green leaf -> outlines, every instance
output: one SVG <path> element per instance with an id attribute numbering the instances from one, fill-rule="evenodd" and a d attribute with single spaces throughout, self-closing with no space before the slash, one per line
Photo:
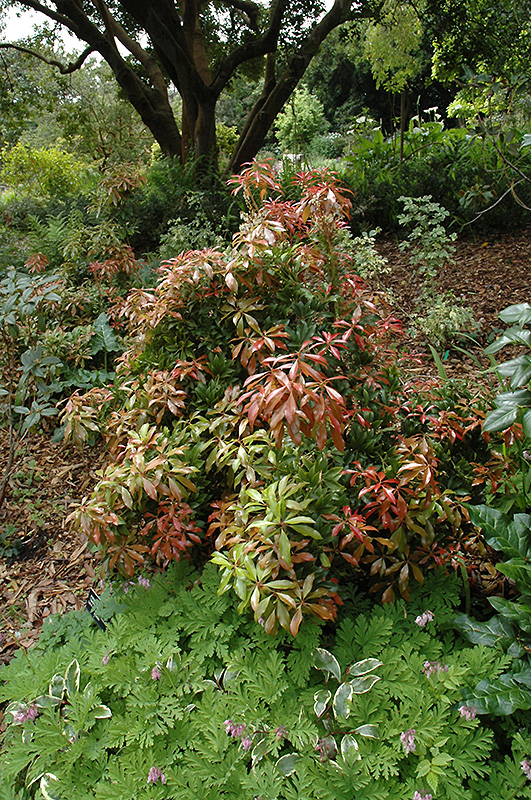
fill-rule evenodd
<path id="1" fill-rule="evenodd" d="M 501 312 L 498 315 L 501 320 L 507 324 L 517 324 L 522 326 L 531 322 L 531 305 L 528 303 L 522 303 L 509 306 Z M 527 140 L 531 135 L 526 133 L 523 138 L 526 144 L 530 144 Z"/>
<path id="2" fill-rule="evenodd" d="M 489 432 L 495 432 L 505 430 L 513 424 L 518 414 L 518 406 L 507 407 L 503 406 L 488 413 L 484 421 L 483 430 Z"/>
<path id="3" fill-rule="evenodd" d="M 347 675 L 355 677 L 367 674 L 377 668 L 383 664 L 380 660 L 373 658 L 368 658 L 357 662 L 347 669 Z"/>
<path id="4" fill-rule="evenodd" d="M 325 711 L 327 707 L 329 701 L 331 697 L 331 692 L 327 689 L 321 689 L 314 693 L 314 711 L 317 717 L 320 717 Z"/>
<path id="5" fill-rule="evenodd" d="M 358 751 L 359 747 L 358 743 L 354 736 L 350 734 L 347 734 L 342 738 L 340 747 L 342 756 L 345 758 L 352 754 L 352 751 Z M 357 759 L 361 758 L 358 752 Z"/>
<path id="6" fill-rule="evenodd" d="M 497 569 L 518 584 L 520 588 L 529 591 L 531 588 L 531 564 L 528 560 L 513 558 L 510 561 L 497 564 Z"/>
<path id="7" fill-rule="evenodd" d="M 479 644 L 489 647 L 497 646 L 508 647 L 515 638 L 515 632 L 511 623 L 503 617 L 496 616 L 487 622 L 480 623 L 463 614 L 456 617 L 454 623 L 473 644 Z"/>
<path id="8" fill-rule="evenodd" d="M 511 344 L 529 346 L 531 338 L 531 331 L 530 331 L 517 326 L 509 328 L 502 336 L 490 345 L 484 351 L 487 355 L 496 353 L 506 345 Z"/>
<path id="9" fill-rule="evenodd" d="M 62 698 L 65 690 L 65 681 L 62 675 L 57 674 L 52 677 L 50 682 L 48 692 L 51 697 Z"/>
<path id="10" fill-rule="evenodd" d="M 332 674 L 339 682 L 341 679 L 341 668 L 336 658 L 328 651 L 321 648 L 319 648 L 314 651 L 313 658 L 313 666 L 320 670 Z"/>
<path id="11" fill-rule="evenodd" d="M 299 754 L 295 753 L 291 753 L 283 756 L 277 760 L 276 765 L 279 770 L 284 776 L 288 776 L 293 773 L 296 769 L 296 765 L 300 758 Z"/>
<path id="12" fill-rule="evenodd" d="M 54 696 L 48 695 L 42 695 L 35 700 L 35 703 L 38 708 L 47 708 L 54 707 L 62 702 L 61 697 Z"/>
<path id="13" fill-rule="evenodd" d="M 362 736 L 369 738 L 379 739 L 379 731 L 377 725 L 365 724 L 356 728 L 354 732 Z"/>
<path id="14" fill-rule="evenodd" d="M 279 552 L 280 556 L 285 563 L 289 566 L 291 566 L 291 551 L 290 542 L 288 537 L 284 531 L 281 531 L 279 538 Z"/>
<path id="15" fill-rule="evenodd" d="M 102 351 L 109 352 L 115 352 L 121 349 L 115 333 L 109 324 L 106 313 L 102 312 L 93 323 L 95 335 L 92 341 L 92 354 Z"/>
<path id="16" fill-rule="evenodd" d="M 511 387 L 515 387 L 524 386 L 528 384 L 531 378 L 531 357 L 525 354 L 517 358 L 512 359 L 499 365 L 498 371 L 502 376 L 511 378 Z"/>
<path id="17" fill-rule="evenodd" d="M 381 679 L 380 676 L 374 675 L 365 675 L 358 678 L 353 681 L 350 681 L 350 685 L 352 689 L 353 693 L 358 694 L 366 693 L 373 687 L 375 683 Z"/>
<path id="18" fill-rule="evenodd" d="M 515 514 L 512 519 L 498 510 L 484 505 L 468 507 L 471 521 L 474 525 L 482 529 L 487 543 L 495 549 L 501 551 L 508 557 L 522 557 L 527 558 L 531 556 L 531 516 L 527 514 Z"/>
<path id="19" fill-rule="evenodd" d="M 352 686 L 349 682 L 341 683 L 334 696 L 333 703 L 333 710 L 336 718 L 341 717 L 348 718 L 350 713 L 351 703 L 353 692 Z"/>
<path id="20" fill-rule="evenodd" d="M 53 782 L 57 781 L 57 777 L 51 773 L 47 773 L 42 776 L 40 782 L 40 790 L 45 800 L 62 800 L 61 796 L 53 792 L 53 791 L 50 787 Z"/>
<path id="21" fill-rule="evenodd" d="M 80 679 L 80 667 L 77 659 L 74 659 L 68 666 L 65 673 L 64 684 L 67 694 L 72 695 L 74 691 L 79 691 Z"/>
<path id="22" fill-rule="evenodd" d="M 438 766 L 445 766 L 451 763 L 453 760 L 452 756 L 447 753 L 438 753 L 433 757 L 432 764 Z"/>
<path id="23" fill-rule="evenodd" d="M 516 679 L 516 674 L 506 673 L 493 681 L 483 680 L 476 687 L 472 696 L 467 698 L 467 704 L 474 706 L 479 714 L 492 714 L 497 716 L 513 714 L 517 710 L 527 710 L 531 708 L 531 691 L 523 688 Z"/>
<path id="24" fill-rule="evenodd" d="M 490 597 L 489 601 L 493 608 L 505 617 L 510 620 L 517 623 L 524 632 L 531 633 L 531 605 L 525 602 L 508 600 L 500 597 Z"/>
<path id="25" fill-rule="evenodd" d="M 112 717 L 112 711 L 108 706 L 104 705 L 100 705 L 95 707 L 92 711 L 94 718 L 99 719 L 109 718 Z"/>

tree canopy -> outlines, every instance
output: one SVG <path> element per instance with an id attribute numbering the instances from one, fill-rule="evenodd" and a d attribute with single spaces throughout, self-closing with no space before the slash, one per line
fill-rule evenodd
<path id="1" fill-rule="evenodd" d="M 0 42 L 0 48 L 13 48 L 31 53 L 47 63 L 55 64 L 63 75 L 78 70 L 92 53 L 98 54 L 110 67 L 124 95 L 134 107 L 166 156 L 210 162 L 215 158 L 215 126 L 216 106 L 221 94 L 242 71 L 249 70 L 262 74 L 262 90 L 248 113 L 228 167 L 233 171 L 256 155 L 275 119 L 294 90 L 320 45 L 331 31 L 352 17 L 365 13 L 363 5 L 349 0 L 335 0 L 327 12 L 324 0 L 272 0 L 260 3 L 247 0 L 153 0 L 148 3 L 137 0 L 23 0 L 0 0 L 0 8 L 32 9 L 42 15 L 49 45 L 58 30 L 65 29 L 76 36 L 86 47 L 68 63 L 63 63 L 42 46 L 43 36 L 18 42 Z M 176 88 L 181 100 L 179 115 L 171 105 L 171 86 Z"/>

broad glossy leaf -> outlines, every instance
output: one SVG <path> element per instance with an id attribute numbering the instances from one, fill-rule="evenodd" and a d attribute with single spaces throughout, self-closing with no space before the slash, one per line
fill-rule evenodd
<path id="1" fill-rule="evenodd" d="M 483 430 L 487 432 L 495 432 L 505 430 L 511 426 L 515 421 L 518 414 L 518 406 L 501 406 L 488 413 L 484 421 Z"/>
<path id="2" fill-rule="evenodd" d="M 531 322 L 531 305 L 528 303 L 521 303 L 509 306 L 499 313 L 499 318 L 507 324 L 517 324 L 522 326 Z M 524 136 L 522 145 L 531 143 L 527 139 L 531 136 L 527 134 Z"/>
<path id="3" fill-rule="evenodd" d="M 468 617 L 467 615 L 462 614 L 455 618 L 454 623 L 473 644 L 480 644 L 489 647 L 499 645 L 505 648 L 509 646 L 515 637 L 515 630 L 510 621 L 500 616 L 494 616 L 491 620 L 481 623 Z"/>
<path id="4" fill-rule="evenodd" d="M 359 746 L 357 741 L 354 736 L 350 734 L 347 734 L 342 738 L 340 747 L 343 757 L 347 757 L 353 753 L 359 751 Z M 359 760 L 360 756 L 358 753 L 357 757 Z"/>
<path id="5" fill-rule="evenodd" d="M 268 741 L 263 731 L 257 731 L 254 735 L 254 745 L 251 754 L 251 760 L 253 768 L 267 753 L 268 751 Z"/>
<path id="6" fill-rule="evenodd" d="M 314 651 L 313 658 L 313 665 L 318 669 L 330 673 L 339 681 L 341 680 L 341 668 L 336 658 L 328 651 L 322 648 L 319 648 Z"/>
<path id="7" fill-rule="evenodd" d="M 36 699 L 35 703 L 38 708 L 46 708 L 53 707 L 60 704 L 62 702 L 60 697 L 48 695 L 42 695 Z"/>
<path id="8" fill-rule="evenodd" d="M 45 800 L 62 800 L 61 796 L 53 791 L 53 783 L 58 780 L 54 774 L 50 773 L 45 773 L 40 780 L 40 790 Z"/>
<path id="9" fill-rule="evenodd" d="M 112 711 L 107 706 L 103 705 L 99 705 L 94 708 L 92 712 L 93 716 L 97 719 L 101 719 L 108 718 L 112 717 Z"/>
<path id="10" fill-rule="evenodd" d="M 517 405 L 521 407 L 526 407 L 531 405 L 531 392 L 527 389 L 515 389 L 517 390 L 506 391 L 495 396 L 495 404 L 500 407 L 503 406 L 508 406 Z"/>
<path id="11" fill-rule="evenodd" d="M 380 735 L 377 725 L 361 725 L 353 732 L 361 736 L 365 736 L 369 739 L 379 739 Z"/>
<path id="12" fill-rule="evenodd" d="M 360 694 L 368 692 L 375 684 L 377 682 L 381 679 L 380 676 L 374 675 L 365 675 L 350 681 L 350 685 L 354 694 Z"/>
<path id="13" fill-rule="evenodd" d="M 290 542 L 288 537 L 284 531 L 281 531 L 279 538 L 279 551 L 281 559 L 289 566 L 291 566 L 291 551 Z"/>
<path id="14" fill-rule="evenodd" d="M 504 332 L 501 337 L 486 348 L 484 352 L 488 355 L 496 353 L 508 344 L 513 344 L 529 346 L 531 337 L 531 331 L 522 328 L 518 326 L 513 326 Z"/>
<path id="15" fill-rule="evenodd" d="M 523 685 L 530 689 L 531 689 L 531 669 L 528 669 L 513 673 L 514 680 L 518 683 Z"/>
<path id="16" fill-rule="evenodd" d="M 524 632 L 531 633 L 531 604 L 519 601 L 514 601 L 499 597 L 490 597 L 489 601 L 493 608 L 505 617 L 510 620 L 517 623 Z"/>
<path id="17" fill-rule="evenodd" d="M 347 669 L 347 673 L 349 676 L 355 677 L 367 674 L 377 668 L 383 664 L 380 660 L 373 658 L 368 658 L 357 662 Z"/>
<path id="18" fill-rule="evenodd" d="M 518 558 L 512 558 L 510 561 L 497 564 L 497 569 L 508 577 L 516 582 L 521 590 L 527 591 L 531 591 L 531 562 Z"/>
<path id="19" fill-rule="evenodd" d="M 288 776 L 294 772 L 295 772 L 297 763 L 300 759 L 300 756 L 296 753 L 291 753 L 283 756 L 277 760 L 276 765 L 279 770 L 284 776 Z"/>
<path id="20" fill-rule="evenodd" d="M 362 736 L 369 738 L 380 739 L 379 734 L 378 727 L 374 725 L 369 724 L 365 724 L 360 726 L 356 728 L 354 732 Z"/>
<path id="21" fill-rule="evenodd" d="M 314 695 L 314 711 L 317 717 L 320 717 L 325 711 L 327 707 L 329 701 L 331 697 L 331 692 L 326 689 L 319 689 Z"/>
<path id="22" fill-rule="evenodd" d="M 62 698 L 65 688 L 65 681 L 62 675 L 57 674 L 52 677 L 50 682 L 48 692 L 50 696 L 57 698 Z"/>
<path id="23" fill-rule="evenodd" d="M 336 717 L 341 717 L 348 718 L 350 711 L 353 692 L 352 686 L 348 681 L 339 686 L 334 696 L 333 703 L 333 710 Z"/>
<path id="24" fill-rule="evenodd" d="M 484 505 L 478 506 L 469 506 L 470 519 L 474 525 L 481 528 L 489 545 L 495 549 L 501 551 L 508 557 L 516 557 L 520 556 L 529 557 L 531 553 L 531 516 L 527 514 L 516 514 L 512 519 L 498 510 Z"/>
<path id="25" fill-rule="evenodd" d="M 507 673 L 492 682 L 485 680 L 480 682 L 476 687 L 472 697 L 467 698 L 467 704 L 474 706 L 479 714 L 492 714 L 497 716 L 513 714 L 516 709 L 526 710 L 531 708 L 531 692 L 516 681 L 514 673 Z"/>
<path id="26" fill-rule="evenodd" d="M 502 376 L 511 378 L 511 387 L 521 387 L 527 385 L 531 379 L 531 357 L 526 354 L 510 360 L 499 365 L 498 371 Z"/>
<path id="27" fill-rule="evenodd" d="M 114 331 L 109 324 L 106 313 L 102 312 L 93 323 L 95 334 L 92 343 L 92 354 L 102 351 L 109 352 L 115 352 L 120 350 L 120 346 L 118 340 Z"/>
<path id="28" fill-rule="evenodd" d="M 69 695 L 79 690 L 80 680 L 80 667 L 76 658 L 68 666 L 65 675 L 64 683 L 67 694 Z"/>
<path id="29" fill-rule="evenodd" d="M 240 673 L 240 670 L 235 668 L 227 667 L 224 672 L 222 682 L 224 690 L 225 689 L 229 688 L 231 684 L 236 680 Z"/>

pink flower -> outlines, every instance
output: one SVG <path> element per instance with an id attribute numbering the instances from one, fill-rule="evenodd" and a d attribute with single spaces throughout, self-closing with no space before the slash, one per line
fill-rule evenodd
<path id="1" fill-rule="evenodd" d="M 148 779 L 148 783 L 156 784 L 160 780 L 161 784 L 166 784 L 166 778 L 164 774 L 160 769 L 156 767 L 152 767 L 149 772 Z"/>
<path id="2" fill-rule="evenodd" d="M 428 622 L 432 622 L 434 618 L 434 614 L 429 609 L 415 619 L 415 623 L 420 627 L 425 628 Z"/>
<path id="3" fill-rule="evenodd" d="M 23 724 L 29 721 L 33 722 L 39 714 L 39 710 L 35 703 L 27 706 L 25 710 L 20 709 L 14 713 L 14 720 L 13 720 L 15 724 Z"/>
<path id="4" fill-rule="evenodd" d="M 158 680 L 161 678 L 162 674 L 158 666 L 154 666 L 151 672 L 151 676 L 152 680 Z"/>
<path id="5" fill-rule="evenodd" d="M 459 708 L 460 715 L 468 721 L 473 720 L 476 718 L 477 711 L 475 707 L 472 707 L 464 705 Z"/>
<path id="6" fill-rule="evenodd" d="M 432 800 L 432 794 L 427 792 L 426 793 L 422 793 L 416 790 L 413 796 L 413 800 Z"/>
<path id="7" fill-rule="evenodd" d="M 252 740 L 251 738 L 247 736 L 248 737 L 243 737 L 241 741 L 241 745 L 244 751 L 245 751 L 249 750 L 252 746 Z"/>
<path id="8" fill-rule="evenodd" d="M 522 770 L 524 774 L 528 779 L 529 780 L 531 780 L 531 763 L 529 760 L 525 759 L 520 764 Z"/>
<path id="9" fill-rule="evenodd" d="M 110 660 L 110 651 L 107 651 L 103 658 L 102 659 L 102 665 L 107 666 Z"/>
<path id="10" fill-rule="evenodd" d="M 139 585 L 147 589 L 151 587 L 151 583 L 148 578 L 144 577 L 145 576 L 140 576 L 138 579 L 138 585 Z"/>
<path id="11" fill-rule="evenodd" d="M 437 661 L 433 662 L 426 661 L 423 666 L 422 670 L 428 678 L 434 673 L 439 672 L 448 672 L 449 666 Z"/>
<path id="12" fill-rule="evenodd" d="M 415 751 L 416 746 L 415 741 L 415 729 L 409 729 L 409 730 L 402 732 L 400 736 L 401 741 L 404 747 L 405 753 L 408 754 Z"/>
<path id="13" fill-rule="evenodd" d="M 287 730 L 284 726 L 280 725 L 274 730 L 277 739 L 280 739 L 286 736 L 287 732 Z"/>

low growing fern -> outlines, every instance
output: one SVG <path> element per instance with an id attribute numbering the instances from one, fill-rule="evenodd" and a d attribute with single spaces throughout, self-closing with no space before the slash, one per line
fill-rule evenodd
<path id="1" fill-rule="evenodd" d="M 273 640 L 249 618 L 239 615 L 230 596 L 217 594 L 217 573 L 209 566 L 200 578 L 180 563 L 149 582 L 115 588 L 105 604 L 106 615 L 118 609 L 103 632 L 81 611 L 48 622 L 34 651 L 20 652 L 1 672 L 0 700 L 9 702 L 0 763 L 0 800 L 192 800 L 259 798 L 266 800 L 410 800 L 431 794 L 437 800 L 498 800 L 502 797 L 531 798 L 530 784 L 519 763 L 531 755 L 531 738 L 526 730 L 514 735 L 511 755 L 490 726 L 462 705 L 467 688 L 505 668 L 503 654 L 491 649 L 461 645 L 450 630 L 454 585 L 434 576 L 410 604 L 366 610 L 349 602 L 344 606 L 340 623 L 334 631 L 316 622 L 307 625 L 295 642 L 284 632 Z"/>

